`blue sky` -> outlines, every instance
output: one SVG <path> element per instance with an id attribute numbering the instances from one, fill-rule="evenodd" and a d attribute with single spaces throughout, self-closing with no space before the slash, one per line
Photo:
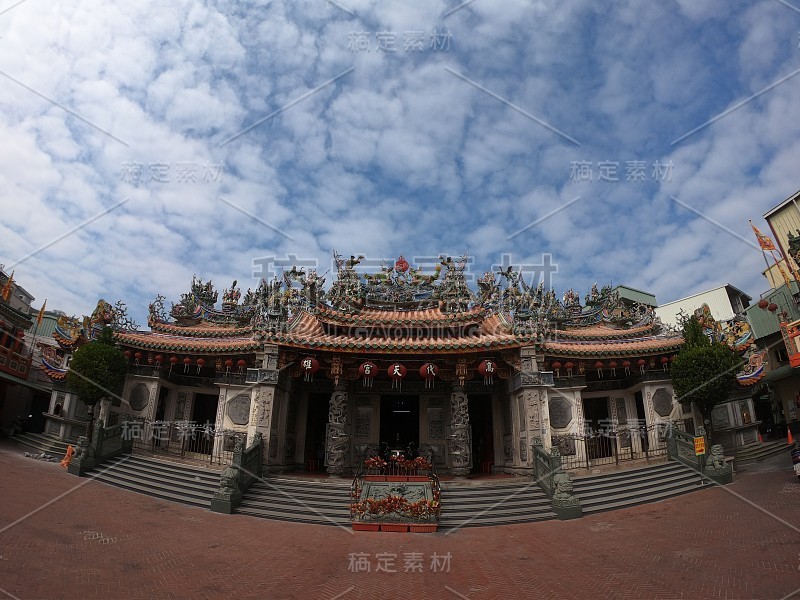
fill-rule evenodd
<path id="1" fill-rule="evenodd" d="M 768 287 L 747 219 L 766 230 L 761 215 L 799 189 L 797 159 L 800 154 L 800 2 L 667 1 L 656 3 L 508 0 L 376 2 L 354 0 L 251 3 L 127 2 L 64 1 L 56 5 L 31 0 L 0 5 L 0 260 L 37 299 L 71 314 L 89 313 L 99 297 L 126 302 L 142 325 L 148 302 L 160 293 L 175 301 L 196 274 L 224 289 L 236 278 L 243 290 L 255 285 L 268 257 L 317 261 L 321 273 L 331 267 L 331 250 L 386 260 L 469 253 L 475 277 L 510 254 L 512 264 L 540 265 L 546 253 L 559 268 L 552 281 L 559 295 L 572 286 L 583 296 L 592 284 L 622 283 L 653 292 L 662 303 L 729 282 L 755 296 Z"/>

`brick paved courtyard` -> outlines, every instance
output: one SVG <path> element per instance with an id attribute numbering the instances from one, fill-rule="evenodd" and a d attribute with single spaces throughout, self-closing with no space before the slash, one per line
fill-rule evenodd
<path id="1" fill-rule="evenodd" d="M 227 516 L 143 496 L 68 475 L 59 465 L 25 458 L 16 446 L 1 443 L 2 497 L 0 504 L 0 598 L 64 598 L 320 598 L 324 599 L 389 598 L 800 598 L 800 484 L 791 471 L 788 453 L 751 472 L 741 473 L 734 484 L 631 509 L 596 515 L 573 521 L 458 530 L 449 534 L 354 533 L 340 528 L 276 522 L 235 515 Z"/>

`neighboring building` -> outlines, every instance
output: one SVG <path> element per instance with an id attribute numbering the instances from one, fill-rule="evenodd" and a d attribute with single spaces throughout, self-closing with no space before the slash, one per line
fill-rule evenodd
<path id="1" fill-rule="evenodd" d="M 657 306 L 656 296 L 651 293 L 643 291 L 623 285 L 618 285 L 611 292 L 617 293 L 621 299 L 629 302 L 630 303 L 639 303 L 651 308 L 656 308 Z"/>
<path id="2" fill-rule="evenodd" d="M 789 286 L 783 285 L 762 295 L 762 306 L 755 304 L 747 309 L 746 314 L 752 328 L 756 341 L 765 354 L 766 371 L 763 384 L 755 389 L 755 412 L 757 419 L 766 424 L 761 430 L 768 431 L 774 437 L 784 437 L 789 426 L 794 423 L 793 434 L 798 434 L 797 427 L 798 415 L 800 411 L 800 367 L 793 367 L 790 362 L 794 342 L 788 335 L 788 323 L 795 324 L 800 322 L 800 308 L 795 301 L 798 291 L 797 282 L 791 281 Z M 766 307 L 772 305 L 775 310 L 770 312 Z"/>
<path id="3" fill-rule="evenodd" d="M 702 292 L 677 300 L 666 303 L 655 308 L 656 314 L 664 325 L 680 329 L 681 325 L 680 320 L 681 313 L 689 315 L 704 305 L 708 306 L 714 319 L 718 322 L 727 322 L 732 320 L 738 315 L 742 314 L 749 305 L 751 297 L 732 285 L 727 284 L 722 286 Z"/>
<path id="4" fill-rule="evenodd" d="M 27 428 L 40 431 L 43 424 L 40 411 L 47 406 L 46 400 L 49 396 L 49 385 L 35 380 L 40 373 L 31 370 L 32 356 L 32 348 L 26 337 L 27 333 L 34 324 L 36 315 L 32 315 L 31 303 L 35 298 L 12 279 L 7 300 L 0 296 L 0 431 L 8 432 L 14 422 L 25 422 Z M 0 268 L 0 290 L 8 285 L 10 276 Z"/>
<path id="5" fill-rule="evenodd" d="M 330 474 L 350 473 L 383 444 L 399 450 L 412 443 L 433 456 L 440 471 L 461 475 L 481 469 L 530 475 L 533 468 L 532 443 L 557 444 L 568 461 L 612 461 L 615 455 L 636 457 L 661 445 L 664 424 L 686 418 L 675 400 L 667 366 L 683 342 L 679 335 L 664 332 L 652 308 L 636 299 L 624 299 L 623 289 L 593 288 L 583 304 L 571 289 L 558 301 L 554 292 L 528 288 L 513 271 L 479 277 L 477 294 L 466 286 L 465 261 L 443 259 L 433 274 L 423 274 L 402 259 L 378 273 L 358 273 L 358 257 L 344 260 L 335 255 L 338 275 L 326 293 L 316 272 L 293 269 L 242 296 L 233 283 L 217 308 L 218 293 L 211 283 L 193 279 L 191 289 L 166 313 L 161 295 L 149 307 L 148 331 L 117 330 L 116 338 L 131 363 L 120 407 L 109 407 L 108 421 L 142 419 L 144 445 L 151 449 L 202 452 L 212 454 L 231 446 L 232 440 L 221 432 L 260 433 L 266 444 L 265 461 L 270 472 L 325 466 Z M 646 434 L 613 437 L 614 447 L 575 442 L 585 434 L 639 428 Z M 77 321 L 68 335 L 65 324 L 54 333 L 66 351 L 81 334 Z M 217 434 L 212 447 L 186 440 L 186 429 Z M 61 363 L 44 366 L 55 379 L 63 375 L 65 355 Z"/>
<path id="6" fill-rule="evenodd" d="M 760 425 L 766 430 L 768 420 L 758 418 L 764 409 L 757 411 L 754 397 L 759 395 L 761 388 L 760 382 L 765 378 L 766 351 L 756 346 L 756 337 L 746 315 L 751 297 L 732 285 L 726 285 L 658 306 L 655 311 L 664 324 L 680 330 L 682 326 L 681 317 L 696 315 L 704 326 L 704 331 L 713 341 L 722 342 L 741 355 L 745 361 L 744 367 L 737 374 L 737 382 L 726 401 L 716 406 L 712 412 L 712 418 L 716 441 L 723 444 L 727 451 L 734 452 L 736 447 L 756 442 Z M 691 414 L 698 425 L 701 420 L 700 413 L 692 405 Z"/>

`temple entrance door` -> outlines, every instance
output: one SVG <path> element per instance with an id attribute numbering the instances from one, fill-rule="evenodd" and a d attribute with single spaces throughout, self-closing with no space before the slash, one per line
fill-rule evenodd
<path id="1" fill-rule="evenodd" d="M 586 440 L 589 461 L 613 456 L 615 440 L 608 435 L 603 433 L 613 429 L 613 424 L 610 418 L 609 409 L 609 398 L 583 398 L 585 426 L 586 432 L 590 430 L 596 434 Z"/>
<path id="2" fill-rule="evenodd" d="M 207 425 L 213 428 L 215 424 L 218 404 L 220 400 L 216 394 L 196 394 L 194 401 L 191 420 L 196 426 L 203 427 Z M 210 438 L 206 435 L 200 434 L 189 444 L 193 451 L 204 454 L 211 454 L 214 444 L 213 436 Z"/>
<path id="3" fill-rule="evenodd" d="M 329 403 L 331 397 L 330 393 L 309 393 L 308 398 L 305 443 L 305 454 L 306 466 L 309 472 L 324 470 L 326 428 L 328 420 Z"/>
<path id="4" fill-rule="evenodd" d="M 492 406 L 492 395 L 477 395 L 469 394 L 469 414 L 472 433 L 472 473 L 489 472 L 490 467 L 494 462 L 493 421 Z"/>
<path id="5" fill-rule="evenodd" d="M 412 441 L 417 449 L 419 442 L 419 396 L 399 395 L 383 395 L 381 398 L 380 443 L 387 443 L 390 449 L 405 450 Z"/>

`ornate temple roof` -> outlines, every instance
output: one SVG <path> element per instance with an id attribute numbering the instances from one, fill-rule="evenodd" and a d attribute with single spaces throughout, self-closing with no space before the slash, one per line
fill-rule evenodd
<path id="1" fill-rule="evenodd" d="M 622 299 L 608 285 L 600 290 L 593 286 L 583 303 L 572 289 L 559 300 L 554 292 L 528 286 L 519 273 L 510 268 L 494 273 L 486 273 L 477 280 L 477 294 L 468 287 L 464 272 L 468 260 L 440 257 L 440 263 L 430 274 L 410 266 L 402 256 L 391 266 L 386 265 L 376 274 L 362 274 L 355 270 L 362 257 L 345 259 L 334 253 L 338 273 L 327 292 L 323 287 L 325 280 L 312 270 L 307 272 L 294 268 L 242 295 L 235 282 L 223 292 L 221 308 L 215 307 L 218 295 L 212 284 L 193 277 L 190 291 L 173 304 L 168 315 L 161 295 L 150 306 L 149 324 L 152 332 L 119 332 L 116 337 L 125 346 L 159 352 L 214 354 L 253 352 L 266 343 L 299 349 L 349 353 L 483 353 L 534 345 L 552 356 L 582 355 L 611 356 L 653 354 L 678 349 L 682 340 L 677 334 L 665 335 L 651 307 Z"/>

